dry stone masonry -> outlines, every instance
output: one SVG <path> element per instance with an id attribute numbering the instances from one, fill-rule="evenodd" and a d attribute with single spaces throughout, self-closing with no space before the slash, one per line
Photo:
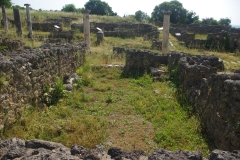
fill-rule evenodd
<path id="1" fill-rule="evenodd" d="M 99 28 L 104 32 L 104 36 L 109 37 L 109 36 L 113 37 L 130 38 L 135 38 L 136 36 L 140 36 L 144 37 L 145 35 L 145 40 L 151 40 L 159 37 L 159 33 L 158 28 L 148 24 L 140 24 L 122 23 L 104 23 L 90 22 L 90 29 L 91 33 L 96 33 L 99 31 L 95 28 Z M 75 24 L 75 23 L 71 25 L 71 29 L 76 30 L 80 30 L 82 33 L 83 31 L 83 25 L 81 24 Z"/>
<path id="2" fill-rule="evenodd" d="M 69 148 L 59 143 L 52 142 L 40 140 L 30 140 L 26 141 L 16 138 L 11 138 L 13 139 L 0 140 L 0 158 L 4 160 L 6 159 L 25 160 L 40 160 L 44 159 L 53 160 L 59 159 L 76 160 L 111 160 L 120 160 L 124 159 L 135 160 L 180 160 L 223 160 L 227 159 L 236 160 L 240 159 L 240 155 L 236 151 L 235 153 L 231 152 L 224 151 L 218 150 L 213 150 L 209 155 L 207 159 L 203 157 L 200 152 L 192 152 L 180 150 L 174 151 L 170 151 L 163 149 L 157 149 L 152 153 L 150 153 L 148 157 L 144 151 L 140 150 L 127 151 L 117 147 L 106 150 L 102 144 L 90 149 L 84 148 L 82 145 L 74 144 Z"/>
<path id="3" fill-rule="evenodd" d="M 40 47 L 36 49 L 26 47 L 22 50 L 15 51 L 11 52 L 0 52 L 0 108 L 0 126 L 1 130 L 4 126 L 3 125 L 7 124 L 6 117 L 8 117 L 8 120 L 13 118 L 18 115 L 21 109 L 28 104 L 37 105 L 42 105 L 43 89 L 44 85 L 49 84 L 53 84 L 56 77 L 64 77 L 65 74 L 70 74 L 74 73 L 77 67 L 84 63 L 85 55 L 85 45 L 83 42 L 82 44 L 76 45 L 69 44 L 63 45 L 57 45 L 45 44 Z"/>
<path id="4" fill-rule="evenodd" d="M 53 27 L 56 25 L 60 27 L 60 29 L 62 28 L 62 24 L 57 22 L 45 22 L 41 23 L 37 22 L 33 22 L 35 23 L 32 23 L 32 30 L 37 31 L 49 32 L 57 30 Z"/>
<path id="5" fill-rule="evenodd" d="M 240 29 L 230 28 L 230 27 L 206 25 L 205 26 L 193 25 L 186 25 L 178 24 L 176 25 L 172 24 L 170 28 L 170 33 L 176 37 L 179 41 L 181 41 L 185 42 L 186 46 L 190 48 L 204 49 L 209 50 L 223 51 L 236 52 L 236 50 L 240 51 Z M 207 39 L 197 39 L 195 38 L 195 34 L 203 34 L 207 35 Z M 180 36 L 176 34 L 176 33 L 180 33 Z"/>

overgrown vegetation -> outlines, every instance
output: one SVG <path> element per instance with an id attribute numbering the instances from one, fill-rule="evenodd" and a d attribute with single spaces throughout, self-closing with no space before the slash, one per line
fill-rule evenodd
<path id="1" fill-rule="evenodd" d="M 43 89 L 44 93 L 44 100 L 47 106 L 58 104 L 56 103 L 62 98 L 64 89 L 63 82 L 60 78 L 57 78 L 55 83 L 54 86 L 48 85 L 50 84 L 45 84 Z"/>

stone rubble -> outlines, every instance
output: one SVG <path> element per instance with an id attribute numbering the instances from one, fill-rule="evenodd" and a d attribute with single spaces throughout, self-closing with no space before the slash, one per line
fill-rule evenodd
<path id="1" fill-rule="evenodd" d="M 163 149 L 157 149 L 152 153 L 147 156 L 145 152 L 141 150 L 137 150 L 127 151 L 117 147 L 111 148 L 107 151 L 102 145 L 97 145 L 96 147 L 88 149 L 76 144 L 74 144 L 69 148 L 59 143 L 41 140 L 29 140 L 25 141 L 17 138 L 10 138 L 12 139 L 0 140 L 0 159 L 3 160 L 13 159 L 16 160 L 55 160 L 59 159 L 68 160 L 121 160 L 181 160 L 228 160 L 240 160 L 240 154 L 238 154 L 238 151 L 232 152 L 223 151 L 219 150 L 214 150 L 209 154 L 208 158 L 204 158 L 200 152 L 193 152 L 180 150 L 174 151 L 170 151 Z"/>

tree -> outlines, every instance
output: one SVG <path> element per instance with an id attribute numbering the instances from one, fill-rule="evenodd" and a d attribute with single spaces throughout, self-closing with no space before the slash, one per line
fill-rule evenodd
<path id="1" fill-rule="evenodd" d="M 16 9 L 25 10 L 25 7 L 22 7 L 18 5 L 11 6 L 13 7 L 11 8 Z"/>
<path id="2" fill-rule="evenodd" d="M 84 8 L 91 11 L 90 14 L 103 15 L 115 16 L 118 14 L 113 12 L 111 7 L 107 4 L 109 3 L 103 2 L 100 0 L 89 0 L 84 6 L 86 7 Z"/>
<path id="3" fill-rule="evenodd" d="M 199 16 L 197 16 L 195 12 L 191 11 L 187 11 L 186 20 L 186 24 L 190 24 L 195 23 L 199 21 Z"/>
<path id="4" fill-rule="evenodd" d="M 61 10 L 61 11 L 68 12 L 76 12 L 77 10 L 74 4 L 67 4 L 64 6 L 63 7 Z"/>
<path id="5" fill-rule="evenodd" d="M 135 16 L 134 16 L 137 21 L 141 22 L 145 22 L 149 20 L 150 18 L 147 14 L 147 13 L 142 12 L 144 11 L 139 10 L 135 12 Z"/>
<path id="6" fill-rule="evenodd" d="M 166 11 L 170 11 L 172 12 L 170 18 L 170 22 L 173 23 L 184 23 L 186 22 L 186 18 L 187 10 L 183 8 L 182 3 L 176 0 L 173 0 L 169 2 L 164 2 L 155 7 L 152 13 L 152 21 L 156 21 L 154 22 L 161 21 L 162 23 L 164 15 L 163 12 Z"/>
<path id="7" fill-rule="evenodd" d="M 0 2 L 0 6 L 5 5 L 6 8 L 10 8 L 12 5 L 12 4 L 11 0 L 1 0 Z"/>
<path id="8" fill-rule="evenodd" d="M 201 25 L 219 25 L 218 22 L 218 21 L 211 17 L 212 18 L 203 18 L 201 23 L 203 24 Z"/>
<path id="9" fill-rule="evenodd" d="M 232 26 L 229 24 L 231 24 L 231 20 L 228 18 L 222 18 L 218 21 L 219 25 L 225 26 L 228 27 Z"/>

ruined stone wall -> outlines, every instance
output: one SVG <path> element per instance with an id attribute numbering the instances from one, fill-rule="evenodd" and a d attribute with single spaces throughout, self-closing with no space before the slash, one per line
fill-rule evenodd
<path id="1" fill-rule="evenodd" d="M 195 34 L 193 33 L 198 33 L 193 30 L 190 32 L 194 32 L 192 33 L 187 33 L 188 29 L 189 31 L 189 26 L 184 26 L 187 28 L 184 28 L 181 24 L 180 26 L 176 25 L 173 25 L 178 28 L 175 28 L 171 27 L 170 29 L 170 33 L 176 37 L 179 41 L 181 41 L 185 42 L 186 46 L 190 48 L 204 49 L 207 50 L 225 51 L 232 52 L 236 52 L 236 48 L 238 51 L 240 47 L 239 42 L 240 38 L 240 34 L 239 33 L 235 33 L 230 31 L 229 28 L 219 26 L 215 26 L 215 27 L 219 27 L 221 28 L 216 28 L 214 29 L 214 26 L 204 26 L 200 27 L 204 29 L 201 30 L 205 30 L 204 32 L 200 31 L 198 32 L 201 32 L 205 34 L 208 34 L 206 39 L 205 40 L 195 39 Z M 207 32 L 211 30 L 214 30 L 211 34 Z M 178 36 L 177 37 L 176 33 L 180 33 L 182 35 Z M 194 26 L 193 28 L 199 28 L 195 26 Z M 220 30 L 222 29 L 228 29 L 226 30 Z"/>
<path id="2" fill-rule="evenodd" d="M 147 72 L 150 67 L 158 67 L 161 65 L 167 65 L 168 61 L 168 56 L 170 55 L 160 55 L 157 53 L 155 54 L 148 51 L 143 50 L 139 50 L 125 49 L 126 57 L 126 63 L 123 72 L 127 74 L 140 75 L 141 75 Z"/>
<path id="3" fill-rule="evenodd" d="M 141 159 L 148 160 L 169 160 L 167 159 L 176 160 L 189 160 L 187 159 L 196 160 L 217 160 L 215 159 L 222 160 L 239 160 L 240 156 L 237 151 L 233 152 L 229 152 L 215 149 L 211 152 L 207 158 L 203 157 L 201 152 L 197 151 L 192 151 L 194 152 L 180 150 L 172 151 L 167 150 L 160 148 L 157 149 L 153 152 L 148 155 L 142 150 L 135 150 L 129 151 L 116 147 L 111 148 L 107 150 L 103 145 L 98 145 L 93 148 L 85 148 L 78 144 L 74 144 L 69 148 L 59 143 L 41 140 L 29 140 L 25 141 L 21 139 L 15 138 L 4 140 L 0 140 L 0 148 L 1 146 L 0 155 L 0 159 L 23 159 L 30 160 L 34 159 L 36 160 L 45 159 L 42 157 L 46 157 L 49 159 L 69 159 L 80 160 L 84 159 L 105 160 L 118 160 L 122 159 L 141 160 Z"/>
<path id="4" fill-rule="evenodd" d="M 143 36 L 147 34 L 152 33 L 151 37 L 158 37 L 159 35 L 159 33 L 157 27 L 147 24 L 141 24 L 123 23 L 104 23 L 90 22 L 90 27 L 91 33 L 97 33 L 98 30 L 96 29 L 97 27 L 103 30 L 104 32 L 104 36 L 108 36 L 126 38 L 133 38 L 136 36 Z M 70 28 L 74 30 L 78 29 L 83 32 L 83 25 L 79 24 L 72 24 Z"/>
<path id="5" fill-rule="evenodd" d="M 180 78 L 181 88 L 183 89 L 183 93 L 185 93 L 188 100 L 193 106 L 195 110 L 199 115 L 201 120 L 204 131 L 213 139 L 215 144 L 217 148 L 225 150 L 233 150 L 240 149 L 240 122 L 240 73 L 234 73 L 229 74 L 225 73 L 216 73 L 221 67 L 221 61 L 216 57 L 211 57 L 207 58 L 203 57 L 191 58 L 187 58 L 181 59 L 180 64 Z"/>
<path id="6" fill-rule="evenodd" d="M 105 37 L 113 37 L 128 38 L 135 38 L 136 36 L 137 35 L 133 32 L 129 31 L 119 31 L 121 32 L 115 31 L 105 31 L 104 34 Z"/>
<path id="7" fill-rule="evenodd" d="M 200 55 L 194 56 L 184 53 L 172 53 L 165 55 L 159 55 L 146 51 L 140 51 L 125 49 L 126 55 L 126 64 L 124 68 L 124 72 L 137 74 L 142 73 L 146 73 L 150 67 L 157 67 L 161 64 L 168 65 L 169 72 L 177 66 L 179 69 L 179 81 L 182 94 L 185 94 L 188 101 L 193 107 L 194 111 L 199 115 L 203 129 L 214 142 L 218 149 L 229 150 L 240 150 L 240 71 L 233 73 L 226 73 L 218 72 L 223 70 L 223 61 L 214 55 L 210 56 L 204 56 Z"/>
<path id="8" fill-rule="evenodd" d="M 33 49 L 26 47 L 24 48 L 29 48 L 21 51 L 9 52 L 0 52 L 0 107 L 0 126 L 2 126 L 5 122 L 7 116 L 9 120 L 10 119 L 18 115 L 21 109 L 28 104 L 33 104 L 37 105 L 41 104 L 42 100 L 43 90 L 44 85 L 51 84 L 55 83 L 55 79 L 57 76 L 62 77 L 67 73 L 73 73 L 78 66 L 82 64 L 84 60 L 84 56 L 85 44 L 79 45 L 78 46 L 69 44 L 65 45 L 54 45 L 46 44 L 38 49 Z"/>
<path id="9" fill-rule="evenodd" d="M 68 42 L 72 40 L 75 34 L 75 31 L 73 30 L 69 30 L 71 31 L 52 31 L 50 35 L 50 38 L 62 38 L 67 40 Z"/>
<path id="10" fill-rule="evenodd" d="M 202 34 L 213 33 L 217 33 L 222 31 L 223 30 L 229 31 L 230 28 L 224 27 L 225 26 L 210 25 L 205 25 L 201 26 L 192 26 L 194 27 L 188 26 L 187 30 L 188 32 L 192 32 L 196 34 Z"/>
<path id="11" fill-rule="evenodd" d="M 60 27 L 60 30 L 62 27 L 61 23 L 55 22 L 50 23 L 46 22 L 42 23 L 32 23 L 32 30 L 38 31 L 37 30 L 45 32 L 50 32 L 55 30 L 54 25 L 56 25 Z"/>

